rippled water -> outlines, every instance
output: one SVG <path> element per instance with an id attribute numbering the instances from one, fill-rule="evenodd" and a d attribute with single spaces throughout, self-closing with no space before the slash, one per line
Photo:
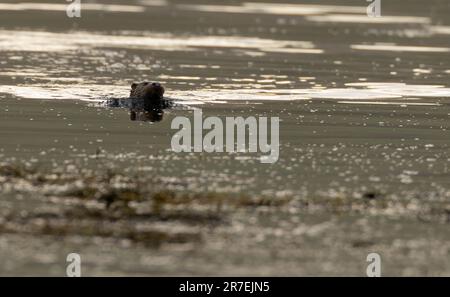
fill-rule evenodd
<path id="1" fill-rule="evenodd" d="M 449 266 L 441 260 L 449 259 L 448 229 L 449 185 L 450 47 L 449 1 L 382 1 L 382 18 L 368 18 L 365 13 L 366 1 L 304 1 L 292 3 L 177 1 L 95 1 L 82 4 L 82 18 L 73 20 L 65 16 L 66 4 L 50 0 L 43 3 L 17 3 L 10 0 L 0 4 L 0 135 L 2 164 L 24 163 L 50 172 L 78 168 L 80 176 L 113 169 L 128 177 L 136 175 L 144 179 L 158 177 L 171 187 L 202 193 L 212 192 L 290 200 L 287 205 L 238 209 L 224 215 L 224 225 L 194 224 L 194 232 L 203 238 L 203 242 L 167 243 L 160 249 L 149 248 L 112 236 L 101 239 L 71 234 L 62 237 L 64 243 L 13 227 L 0 243 L 4 274 L 63 274 L 64 253 L 75 249 L 87 257 L 86 274 L 217 274 L 308 275 L 365 274 L 365 257 L 369 251 L 379 251 L 386 260 L 386 274 L 450 274 Z M 237 154 L 175 153 L 170 151 L 171 121 L 176 116 L 192 116 L 192 110 L 202 108 L 204 116 L 280 116 L 280 159 L 274 165 L 260 164 L 258 154 Z M 165 86 L 167 96 L 182 107 L 164 111 L 163 120 L 157 123 L 130 122 L 127 109 L 101 107 L 97 103 L 111 97 L 128 96 L 131 83 L 144 80 L 159 81 Z M 27 178 L 11 183 L 2 178 L 2 223 L 13 213 L 64 209 L 66 202 L 61 203 L 50 185 L 38 190 Z M 168 223 L 164 230 L 183 230 L 189 225 L 182 220 Z M 371 193 L 380 193 L 380 205 L 363 199 Z M 33 253 L 49 245 L 48 252 Z M 94 258 L 100 249 L 105 257 Z"/>

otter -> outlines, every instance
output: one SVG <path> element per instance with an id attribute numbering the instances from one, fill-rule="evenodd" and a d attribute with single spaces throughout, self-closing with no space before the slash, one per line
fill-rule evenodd
<path id="1" fill-rule="evenodd" d="M 160 83 L 155 82 L 149 83 L 151 82 L 143 82 L 141 83 L 132 83 L 131 88 L 130 94 L 130 98 L 140 99 L 143 100 L 144 108 L 149 107 L 153 107 L 156 105 L 160 105 L 163 99 L 163 96 L 165 91 L 164 87 L 162 87 Z"/>
<path id="2" fill-rule="evenodd" d="M 143 121 L 157 122 L 162 121 L 164 104 L 163 97 L 165 90 L 160 83 L 154 82 L 144 82 L 140 83 L 132 83 L 131 87 L 130 96 L 132 100 L 132 105 L 130 109 L 130 120 L 134 121 L 138 120 Z"/>
<path id="3" fill-rule="evenodd" d="M 163 109 L 170 107 L 170 101 L 164 99 L 163 95 L 165 91 L 164 87 L 159 82 L 149 82 L 145 81 L 140 83 L 132 83 L 129 98 L 113 98 L 108 100 L 107 105 L 110 107 L 128 107 L 130 110 L 130 120 L 134 121 L 138 120 L 143 121 L 149 121 L 153 122 L 162 120 L 163 113 Z"/>

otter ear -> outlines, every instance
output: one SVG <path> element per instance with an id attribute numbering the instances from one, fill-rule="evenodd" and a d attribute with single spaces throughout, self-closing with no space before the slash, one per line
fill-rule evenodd
<path id="1" fill-rule="evenodd" d="M 131 89 L 134 90 L 137 86 L 139 84 L 135 83 L 132 83 L 131 85 Z"/>

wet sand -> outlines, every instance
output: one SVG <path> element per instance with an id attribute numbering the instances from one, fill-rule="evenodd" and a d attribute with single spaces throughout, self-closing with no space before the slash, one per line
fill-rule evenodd
<path id="1" fill-rule="evenodd" d="M 81 19 L 68 19 L 60 6 L 1 4 L 0 51 L 3 58 L 0 62 L 0 233 L 0 275 L 65 275 L 67 253 L 76 252 L 82 256 L 82 275 L 365 275 L 367 253 L 376 252 L 382 256 L 383 275 L 450 275 L 448 232 L 450 216 L 448 117 L 450 113 L 448 3 L 434 0 L 426 6 L 419 1 L 397 1 L 383 2 L 382 17 L 376 22 L 365 16 L 365 1 L 347 1 L 337 6 L 331 1 L 285 5 L 249 3 L 186 3 L 182 1 L 130 1 L 126 7 L 87 5 Z M 204 116 L 280 116 L 280 159 L 272 165 L 259 163 L 260 154 L 178 153 L 170 152 L 171 122 L 175 116 L 192 117 L 194 108 L 201 108 Z M 180 105 L 165 111 L 161 122 L 132 122 L 126 109 L 105 107 L 97 103 L 108 97 L 127 96 L 132 81 L 159 80 L 166 88 L 166 94 Z"/>

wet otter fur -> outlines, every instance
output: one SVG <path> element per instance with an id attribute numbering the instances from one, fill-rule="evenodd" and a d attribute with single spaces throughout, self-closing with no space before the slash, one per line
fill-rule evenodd
<path id="1" fill-rule="evenodd" d="M 158 104 L 162 101 L 165 90 L 160 83 L 155 82 L 149 83 L 151 82 L 143 82 L 139 83 L 132 83 L 131 88 L 130 94 L 130 98 L 135 98 L 144 100 L 145 105 L 151 105 Z"/>
<path id="2" fill-rule="evenodd" d="M 105 103 L 110 107 L 125 107 L 130 109 L 130 119 L 133 121 L 138 120 L 155 121 L 159 121 L 162 119 L 163 109 L 171 107 L 171 101 L 163 98 L 165 90 L 161 84 L 156 82 L 149 82 L 145 81 L 140 83 L 132 83 L 129 98 L 111 98 Z"/>
<path id="3" fill-rule="evenodd" d="M 132 83 L 131 86 L 130 97 L 132 101 L 130 112 L 130 120 L 135 121 L 138 119 L 142 121 L 158 122 L 162 120 L 163 111 L 162 110 L 164 103 L 163 94 L 164 96 L 164 87 L 160 83 L 154 82 L 151 83 L 146 81 L 139 83 Z"/>

